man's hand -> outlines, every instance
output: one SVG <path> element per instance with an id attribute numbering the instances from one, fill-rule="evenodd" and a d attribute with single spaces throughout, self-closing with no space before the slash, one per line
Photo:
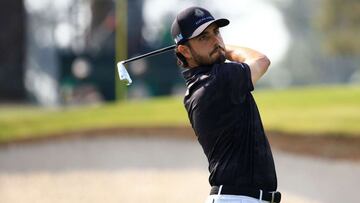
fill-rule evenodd
<path id="1" fill-rule="evenodd" d="M 270 65 L 270 60 L 263 54 L 259 52 L 249 48 L 234 46 L 230 45 L 226 45 L 226 52 L 225 57 L 229 60 L 231 61 L 245 63 L 249 65 L 251 72 L 251 76 L 253 85 L 262 77 L 267 70 Z"/>

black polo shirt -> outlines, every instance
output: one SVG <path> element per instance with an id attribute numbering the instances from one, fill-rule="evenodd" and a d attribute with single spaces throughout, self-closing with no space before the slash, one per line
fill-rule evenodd
<path id="1" fill-rule="evenodd" d="M 232 62 L 192 68 L 182 72 L 188 89 L 184 99 L 184 104 L 194 131 L 208 159 L 210 176 L 209 181 L 211 186 L 227 185 L 272 191 L 277 190 L 277 180 L 274 163 L 271 150 L 265 134 L 257 106 L 251 92 L 254 88 L 252 83 L 250 70 L 248 65 L 243 63 L 234 63 Z"/>

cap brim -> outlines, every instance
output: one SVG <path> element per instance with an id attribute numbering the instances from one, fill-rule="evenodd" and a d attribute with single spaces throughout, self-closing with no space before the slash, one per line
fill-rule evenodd
<path id="1" fill-rule="evenodd" d="M 212 20 L 203 24 L 196 29 L 188 39 L 191 39 L 196 37 L 200 35 L 207 27 L 213 23 L 217 24 L 219 26 L 217 27 L 222 27 L 226 26 L 231 22 L 227 19 L 221 18 L 223 19 Z"/>

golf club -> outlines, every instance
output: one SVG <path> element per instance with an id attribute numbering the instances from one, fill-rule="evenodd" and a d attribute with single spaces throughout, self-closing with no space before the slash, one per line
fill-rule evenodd
<path id="1" fill-rule="evenodd" d="M 125 81 L 127 85 L 130 85 L 132 82 L 132 80 L 127 70 L 126 69 L 124 64 L 137 60 L 143 58 L 150 56 L 152 56 L 172 50 L 176 47 L 176 45 L 172 45 L 167 47 L 153 51 L 142 55 L 138 56 L 125 60 L 121 61 L 117 63 L 117 66 L 119 77 L 121 81 Z"/>

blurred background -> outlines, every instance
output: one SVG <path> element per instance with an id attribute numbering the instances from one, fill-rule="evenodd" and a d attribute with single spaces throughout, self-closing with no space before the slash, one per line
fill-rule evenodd
<path id="1" fill-rule="evenodd" d="M 1 25 L 2 29 L 0 42 L 1 46 L 1 76 L 0 97 L 2 101 L 28 102 L 45 106 L 64 105 L 71 103 L 86 102 L 98 102 L 110 100 L 114 100 L 114 65 L 115 55 L 115 1 L 68 0 L 62 1 L 23 0 L 9 1 L 1 1 Z"/>
<path id="2" fill-rule="evenodd" d="M 195 5 L 206 6 L 217 17 L 227 17 L 232 23 L 221 30 L 225 43 L 251 47 L 267 54 L 272 61 L 271 69 L 259 86 L 266 88 L 283 88 L 291 86 L 299 86 L 321 84 L 355 84 L 360 82 L 359 2 L 355 0 L 341 1 L 337 0 L 297 1 L 290 0 L 252 1 L 248 0 L 238 1 L 225 0 L 220 2 L 213 0 L 182 1 L 178 0 L 135 0 L 116 4 L 115 0 L 65 0 L 61 1 L 39 0 L 4 0 L 1 4 L 1 25 L 2 29 L 0 41 L 1 52 L 0 57 L 0 101 L 5 102 L 13 101 L 37 104 L 47 106 L 91 103 L 111 101 L 122 96 L 115 93 L 115 62 L 173 44 L 170 34 L 170 27 L 176 12 L 188 6 Z M 171 52 L 131 63 L 128 67 L 135 81 L 128 89 L 127 95 L 131 98 L 139 98 L 168 95 L 181 95 L 184 91 L 184 83 L 180 73 L 183 71 L 176 66 L 174 54 Z M 115 19 L 117 9 L 119 18 Z M 118 35 L 115 34 L 117 24 Z"/>
<path id="3" fill-rule="evenodd" d="M 291 203 L 360 202 L 359 196 L 355 196 L 360 178 L 360 135 L 360 0 L 120 0 L 0 0 L 0 202 L 103 202 L 204 202 L 209 192 L 207 162 L 191 128 L 182 101 L 186 88 L 181 73 L 183 69 L 177 67 L 174 53 L 170 52 L 133 62 L 126 65 L 134 83 L 128 87 L 117 78 L 116 62 L 174 44 L 170 34 L 170 26 L 177 12 L 189 6 L 201 6 L 207 8 L 217 18 L 229 18 L 230 25 L 220 30 L 226 44 L 245 46 L 258 50 L 266 54 L 272 62 L 270 69 L 258 84 L 254 93 L 273 150 L 279 182 L 279 189 L 283 194 L 284 202 Z"/>

